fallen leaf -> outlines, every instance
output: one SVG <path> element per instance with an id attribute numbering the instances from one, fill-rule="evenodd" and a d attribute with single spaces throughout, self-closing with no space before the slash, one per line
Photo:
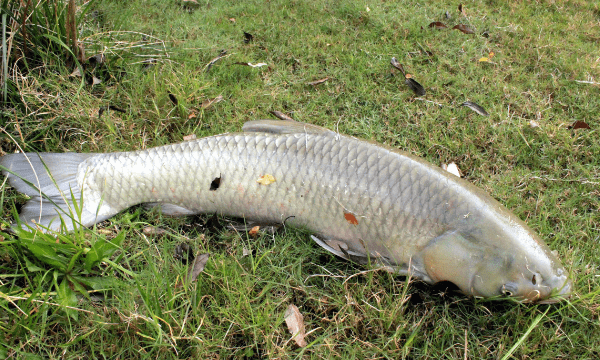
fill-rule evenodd
<path id="1" fill-rule="evenodd" d="M 251 250 L 250 250 L 245 247 L 243 247 L 243 250 L 242 257 L 245 257 L 251 254 L 252 253 Z"/>
<path id="2" fill-rule="evenodd" d="M 458 11 L 462 13 L 462 14 L 466 16 L 462 3 L 460 5 L 459 3 L 458 10 Z"/>
<path id="3" fill-rule="evenodd" d="M 490 51 L 489 54 L 489 56 L 488 56 L 490 59 L 494 57 L 495 53 L 492 51 Z"/>
<path id="4" fill-rule="evenodd" d="M 310 85 L 314 86 L 325 82 L 329 80 L 329 77 L 324 77 L 326 78 L 320 79 L 312 82 L 306 83 L 309 85 Z"/>
<path id="5" fill-rule="evenodd" d="M 210 254 L 206 253 L 205 254 L 201 254 L 195 258 L 193 263 L 191 267 L 189 268 L 187 276 L 187 282 L 190 283 L 196 280 L 199 275 L 204 269 L 207 262 L 210 256 Z"/>
<path id="6" fill-rule="evenodd" d="M 401 71 L 403 75 L 404 76 L 406 77 L 405 71 L 402 65 L 402 64 L 399 63 L 395 57 L 392 57 L 390 62 L 392 66 Z"/>
<path id="7" fill-rule="evenodd" d="M 275 182 L 276 180 L 273 175 L 268 174 L 266 174 L 262 176 L 257 180 L 257 183 L 264 185 L 270 185 L 270 184 Z"/>
<path id="8" fill-rule="evenodd" d="M 473 34 L 475 33 L 473 29 L 467 25 L 461 24 L 454 26 L 453 29 L 457 29 L 466 34 Z"/>
<path id="9" fill-rule="evenodd" d="M 222 179 L 221 174 L 220 176 L 214 179 L 211 183 L 209 191 L 215 191 L 220 187 L 221 179 Z"/>
<path id="10" fill-rule="evenodd" d="M 483 116 L 489 116 L 489 115 L 485 110 L 484 108 L 479 105 L 475 103 L 470 101 L 467 101 L 463 103 L 462 102 L 461 106 L 465 106 L 469 108 L 475 112 Z"/>
<path id="11" fill-rule="evenodd" d="M 102 81 L 94 76 L 92 76 L 92 81 L 91 85 L 96 85 L 101 83 Z"/>
<path id="12" fill-rule="evenodd" d="M 108 109 L 119 112 L 124 113 L 126 113 L 126 110 L 125 110 L 113 105 L 109 105 L 108 108 Z"/>
<path id="13" fill-rule="evenodd" d="M 183 141 L 191 141 L 196 139 L 197 138 L 195 134 L 191 134 L 189 135 L 183 136 Z"/>
<path id="14" fill-rule="evenodd" d="M 256 238 L 258 235 L 259 229 L 260 231 L 260 226 L 254 226 L 249 230 L 248 235 L 254 238 Z"/>
<path id="15" fill-rule="evenodd" d="M 278 118 L 282 120 L 292 121 L 296 121 L 294 119 L 282 112 L 278 111 L 270 111 L 271 114 Z"/>
<path id="16" fill-rule="evenodd" d="M 405 80 L 405 83 L 416 95 L 421 96 L 425 96 L 426 92 L 422 85 L 420 84 L 415 80 L 411 77 L 407 77 Z"/>
<path id="17" fill-rule="evenodd" d="M 148 235 L 161 235 L 167 232 L 166 231 L 166 230 L 156 227 L 148 226 L 143 229 L 143 234 Z"/>
<path id="18" fill-rule="evenodd" d="M 489 60 L 489 58 L 487 57 L 483 57 L 479 59 L 479 62 L 488 62 Z"/>
<path id="19" fill-rule="evenodd" d="M 461 176 L 460 170 L 459 170 L 457 165 L 453 162 L 447 165 L 445 164 L 442 164 L 442 168 L 447 171 L 458 177 L 462 177 Z"/>
<path id="20" fill-rule="evenodd" d="M 247 44 L 253 41 L 254 38 L 253 35 L 244 31 L 243 33 L 244 35 L 244 43 Z"/>
<path id="21" fill-rule="evenodd" d="M 177 106 L 178 105 L 178 101 L 176 97 L 172 93 L 168 93 L 169 98 L 172 102 L 173 104 Z"/>
<path id="22" fill-rule="evenodd" d="M 229 18 L 228 20 L 233 23 L 237 22 L 236 21 L 236 19 L 234 18 Z"/>
<path id="23" fill-rule="evenodd" d="M 226 56 L 227 52 L 226 50 L 222 50 L 219 55 L 210 61 L 205 67 L 205 72 L 208 72 L 216 62 Z"/>
<path id="24" fill-rule="evenodd" d="M 74 68 L 76 69 L 68 76 L 77 77 L 81 77 L 81 75 L 80 68 L 78 67 Z"/>
<path id="25" fill-rule="evenodd" d="M 431 28 L 434 28 L 439 30 L 444 29 L 448 28 L 447 27 L 444 23 L 437 21 L 429 24 L 430 29 Z"/>
<path id="26" fill-rule="evenodd" d="M 290 304 L 287 309 L 284 315 L 286 324 L 290 333 L 292 334 L 292 337 L 298 346 L 303 347 L 307 346 L 307 343 L 304 338 L 305 336 L 305 328 L 303 320 L 303 316 L 295 305 Z"/>
<path id="27" fill-rule="evenodd" d="M 344 212 L 344 217 L 348 223 L 352 224 L 353 225 L 358 225 L 358 221 L 355 216 L 351 213 Z"/>
<path id="28" fill-rule="evenodd" d="M 566 128 L 571 129 L 591 129 L 591 128 L 586 122 L 582 121 L 577 121 Z"/>
<path id="29" fill-rule="evenodd" d="M 188 115 L 188 119 L 192 119 L 197 117 L 197 114 L 194 112 L 192 112 Z"/>
<path id="30" fill-rule="evenodd" d="M 450 19 L 451 17 L 450 13 L 447 11 L 445 11 L 445 15 L 447 19 Z"/>
<path id="31" fill-rule="evenodd" d="M 201 104 L 202 109 L 207 109 L 211 107 L 212 105 L 222 101 L 224 99 L 222 95 L 219 95 L 213 99 L 209 99 L 202 102 L 202 106 Z"/>
<path id="32" fill-rule="evenodd" d="M 530 120 L 529 123 L 529 124 L 531 128 L 535 128 L 539 127 L 539 123 L 534 120 Z"/>

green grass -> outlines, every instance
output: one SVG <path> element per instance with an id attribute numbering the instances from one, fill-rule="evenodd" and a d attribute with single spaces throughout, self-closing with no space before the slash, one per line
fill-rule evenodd
<path id="1" fill-rule="evenodd" d="M 465 1 L 466 18 L 457 11 L 458 3 L 447 1 L 424 2 L 294 1 L 204 1 L 196 11 L 184 10 L 177 1 L 98 1 L 81 18 L 79 35 L 88 56 L 104 52 L 108 62 L 87 70 L 103 83 L 82 86 L 66 56 L 49 55 L 40 66 L 9 72 L 17 95 L 2 111 L 1 150 L 9 154 L 19 146 L 28 151 L 72 151 L 95 152 L 133 150 L 181 141 L 185 135 L 204 136 L 240 130 L 244 121 L 273 117 L 268 111 L 284 111 L 296 119 L 407 150 L 436 164 L 456 162 L 465 178 L 492 194 L 537 231 L 558 254 L 576 282 L 571 301 L 552 305 L 525 305 L 507 301 L 480 301 L 339 260 L 313 244 L 306 233 L 295 229 L 254 239 L 231 230 L 207 231 L 202 225 L 207 217 L 174 219 L 136 207 L 90 230 L 71 235 L 72 248 L 62 254 L 72 266 L 62 270 L 34 256 L 21 239 L 3 232 L 0 237 L 0 357 L 43 358 L 432 358 L 594 359 L 600 357 L 600 212 L 599 68 L 600 8 L 589 1 Z M 197 252 L 212 253 L 204 272 L 188 287 L 179 285 L 188 267 L 174 257 L 176 247 L 185 241 Z M 71 299 L 61 279 L 79 275 L 111 278 L 110 289 Z M 84 255 L 72 250 L 86 248 L 124 234 L 120 251 L 86 271 Z M 283 316 L 289 303 L 297 305 L 304 316 L 310 346 L 298 349 L 287 329 Z M 418 99 L 388 64 L 393 55 L 427 89 L 427 96 Z M 24 204 L 25 198 L 2 184 L 2 221 L 11 222 L 14 204 Z M 480 104 L 491 114 L 486 118 L 458 105 L 467 100 Z M 466 35 L 451 27 L 467 23 L 476 29 L 476 35 Z M 166 235 L 148 235 L 142 231 L 149 225 L 168 230 Z M 206 73 L 205 66 L 223 50 L 229 53 Z M 221 95 L 225 100 L 203 110 L 202 102 Z M 568 129 L 575 120 L 585 121 L 592 129 Z M 433 20 L 450 25 L 445 31 L 428 28 Z M 268 67 L 251 68 L 234 62 L 268 63 Z M 126 112 L 107 110 L 99 117 L 99 109 L 115 105 Z M 306 83 L 326 77 L 331 80 L 314 87 Z M 254 42 L 244 43 L 243 31 L 254 34 Z M 491 52 L 495 54 L 489 63 L 477 61 Z M 251 256 L 243 256 L 243 248 L 253 250 Z M 175 107 L 168 94 L 179 100 Z"/>

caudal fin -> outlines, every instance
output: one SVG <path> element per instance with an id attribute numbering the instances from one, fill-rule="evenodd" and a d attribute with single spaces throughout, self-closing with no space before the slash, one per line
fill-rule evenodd
<path id="1" fill-rule="evenodd" d="M 110 216 L 99 216 L 81 207 L 81 190 L 77 183 L 77 172 L 79 164 L 95 154 L 65 153 L 21 153 L 7 155 L 0 158 L 0 166 L 2 166 L 2 173 L 7 177 L 10 184 L 18 191 L 32 197 L 22 208 L 20 214 L 21 228 L 28 229 L 27 225 L 44 231 L 48 230 L 59 231 L 71 231 L 80 226 L 90 226 L 105 219 Z"/>

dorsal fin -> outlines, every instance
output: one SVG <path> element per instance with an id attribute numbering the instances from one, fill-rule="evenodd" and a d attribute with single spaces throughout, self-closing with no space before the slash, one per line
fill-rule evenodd
<path id="1" fill-rule="evenodd" d="M 246 122 L 243 126 L 243 132 L 262 132 L 278 134 L 302 133 L 321 134 L 331 132 L 331 130 L 318 126 L 306 123 L 287 120 L 257 120 Z"/>

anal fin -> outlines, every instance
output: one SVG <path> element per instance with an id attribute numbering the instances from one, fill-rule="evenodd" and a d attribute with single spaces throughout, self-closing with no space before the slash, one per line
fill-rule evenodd
<path id="1" fill-rule="evenodd" d="M 146 203 L 142 205 L 148 209 L 159 208 L 162 214 L 169 216 L 187 216 L 196 215 L 200 213 L 200 212 L 192 210 L 176 205 L 164 203 Z"/>

